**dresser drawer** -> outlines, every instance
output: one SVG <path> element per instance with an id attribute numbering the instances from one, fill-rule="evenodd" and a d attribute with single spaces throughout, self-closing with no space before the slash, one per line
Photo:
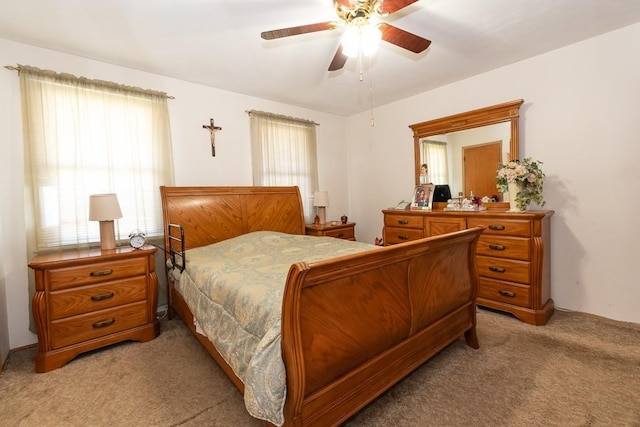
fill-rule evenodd
<path id="1" fill-rule="evenodd" d="M 519 283 L 528 284 L 530 280 L 530 262 L 512 260 L 494 257 L 480 256 L 476 256 L 476 263 L 477 269 L 479 277 L 485 277 L 508 281 L 518 282 Z"/>
<path id="2" fill-rule="evenodd" d="M 530 261 L 530 240 L 525 238 L 513 237 L 506 237 L 482 233 L 478 241 L 476 252 L 478 255 L 482 255 L 505 258 L 515 259 L 525 261 Z"/>
<path id="3" fill-rule="evenodd" d="M 132 279 L 109 282 L 95 285 L 89 285 L 71 289 L 51 292 L 49 296 L 49 301 L 50 319 L 54 320 L 75 315 L 117 306 L 147 299 L 147 280 L 145 276 L 139 276 Z"/>
<path id="4" fill-rule="evenodd" d="M 397 215 L 389 214 L 384 216 L 384 224 L 386 227 L 405 228 L 414 228 L 422 230 L 424 226 L 423 216 L 403 215 Z"/>
<path id="5" fill-rule="evenodd" d="M 493 301 L 497 301 L 520 306 L 523 307 L 530 307 L 530 287 L 526 285 L 522 285 L 518 284 L 484 278 L 479 278 L 478 297 L 485 298 Z"/>
<path id="6" fill-rule="evenodd" d="M 530 237 L 531 233 L 531 223 L 527 220 L 506 219 L 498 218 L 467 218 L 468 229 L 479 226 L 484 228 L 484 234 L 491 234 L 524 237 Z"/>
<path id="7" fill-rule="evenodd" d="M 131 258 L 107 262 L 63 268 L 47 270 L 49 290 L 55 290 L 108 281 L 135 276 L 147 274 L 147 257 L 131 257 Z"/>
<path id="8" fill-rule="evenodd" d="M 402 243 L 406 242 L 420 239 L 424 237 L 423 229 L 413 229 L 407 228 L 407 229 L 391 227 L 385 227 L 384 236 L 384 241 L 386 245 Z"/>
<path id="9" fill-rule="evenodd" d="M 97 338 L 139 326 L 144 325 L 149 322 L 148 316 L 147 301 L 143 301 L 112 308 L 52 321 L 50 327 L 50 342 L 53 349 L 59 348 Z"/>

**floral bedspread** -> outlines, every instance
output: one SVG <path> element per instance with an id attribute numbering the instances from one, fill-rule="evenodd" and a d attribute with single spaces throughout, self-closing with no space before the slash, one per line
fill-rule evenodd
<path id="1" fill-rule="evenodd" d="M 284 365 L 281 354 L 280 331 L 282 297 L 287 274 L 292 263 L 301 261 L 312 262 L 349 254 L 375 249 L 374 245 L 326 237 L 319 237 L 262 231 L 248 234 L 207 246 L 188 250 L 186 254 L 186 268 L 181 274 L 175 269 L 173 273 L 178 291 L 182 294 L 202 330 L 245 385 L 244 399 L 247 410 L 254 417 L 279 425 L 284 423 L 283 410 L 286 393 L 286 383 Z"/>

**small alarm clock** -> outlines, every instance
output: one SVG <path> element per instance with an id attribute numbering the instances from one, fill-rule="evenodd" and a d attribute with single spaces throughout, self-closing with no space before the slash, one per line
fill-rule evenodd
<path id="1" fill-rule="evenodd" d="M 132 247 L 136 249 L 140 248 L 145 245 L 146 242 L 145 233 L 139 230 L 135 230 L 130 233 L 129 238 L 129 242 Z"/>

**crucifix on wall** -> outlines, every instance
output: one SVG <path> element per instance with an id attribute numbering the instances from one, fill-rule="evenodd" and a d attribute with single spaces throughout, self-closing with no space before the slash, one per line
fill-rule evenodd
<path id="1" fill-rule="evenodd" d="M 212 117 L 210 120 L 210 125 L 203 125 L 202 127 L 209 130 L 210 132 L 210 138 L 212 150 L 212 156 L 215 156 L 215 134 L 218 130 L 222 130 L 222 128 L 214 125 L 214 120 Z"/>

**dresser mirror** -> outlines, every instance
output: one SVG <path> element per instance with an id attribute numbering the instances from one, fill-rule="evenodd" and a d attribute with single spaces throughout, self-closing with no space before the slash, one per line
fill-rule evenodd
<path id="1" fill-rule="evenodd" d="M 519 108 L 524 103 L 522 99 L 410 125 L 413 132 L 415 161 L 415 185 L 428 182 L 435 184 L 448 184 L 454 197 L 460 193 L 468 198 L 471 192 L 476 196 L 497 196 L 499 201 L 503 201 L 503 196 L 497 192 L 495 180 L 498 163 L 504 163 L 511 159 L 519 159 Z M 433 159 L 433 150 L 438 151 L 438 145 L 446 152 L 446 163 L 443 157 L 435 156 L 440 164 L 429 165 L 427 158 L 427 150 L 431 150 L 428 156 Z M 429 170 L 425 178 L 423 167 L 426 163 Z M 448 177 L 438 179 L 438 175 Z"/>

